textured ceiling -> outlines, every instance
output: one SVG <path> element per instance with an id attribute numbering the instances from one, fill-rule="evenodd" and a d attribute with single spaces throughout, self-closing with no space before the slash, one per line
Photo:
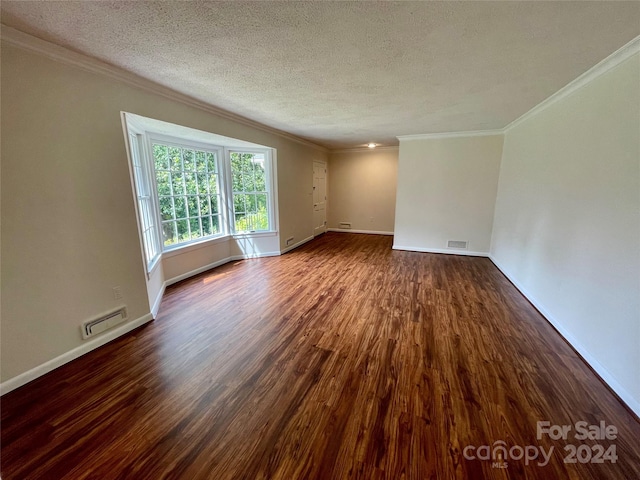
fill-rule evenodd
<path id="1" fill-rule="evenodd" d="M 397 145 L 396 135 L 502 128 L 629 41 L 640 34 L 640 2 L 234 2 L 1 1 L 2 22 L 24 32 L 89 55 L 210 104 L 332 148 L 355 147 L 370 141 Z"/>

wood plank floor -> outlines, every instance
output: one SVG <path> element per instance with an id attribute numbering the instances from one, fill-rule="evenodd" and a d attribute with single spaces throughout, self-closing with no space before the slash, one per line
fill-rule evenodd
<path id="1" fill-rule="evenodd" d="M 640 424 L 487 258 L 391 251 L 391 237 L 329 233 L 284 256 L 230 263 L 169 288 L 157 320 L 9 394 L 2 398 L 1 478 L 5 479 L 437 479 L 527 478 L 534 479 L 640 479 Z M 567 440 L 536 439 L 537 420 L 562 425 L 607 423 L 618 428 L 616 440 L 574 440 L 572 430 Z M 590 455 L 592 445 L 616 446 L 617 462 L 564 464 L 565 444 L 588 445 Z M 465 459 L 465 446 L 496 446 L 500 440 L 507 444 L 506 469 L 489 460 Z M 555 447 L 546 467 L 520 459 L 514 446 Z"/>

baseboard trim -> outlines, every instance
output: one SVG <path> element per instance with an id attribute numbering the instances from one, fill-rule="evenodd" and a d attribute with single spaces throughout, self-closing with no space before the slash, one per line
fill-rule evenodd
<path id="1" fill-rule="evenodd" d="M 0 384 L 0 396 L 10 392 L 84 355 L 137 328 L 153 320 L 152 314 L 148 313 L 140 318 L 130 321 L 91 340 L 67 352 Z"/>
<path id="2" fill-rule="evenodd" d="M 327 231 L 334 232 L 348 233 L 365 234 L 382 235 L 386 235 L 393 236 L 395 232 L 389 231 L 384 231 L 366 230 L 348 229 L 332 228 L 328 228 Z"/>
<path id="3" fill-rule="evenodd" d="M 600 378 L 603 383 L 608 386 L 619 399 L 638 417 L 640 417 L 640 402 L 633 397 L 625 388 L 621 386 L 605 367 L 582 346 L 570 332 L 566 330 L 558 320 L 534 297 L 517 281 L 510 275 L 507 271 L 491 254 L 489 258 L 496 267 L 516 288 L 540 313 L 554 328 L 575 351 L 582 359 Z"/>
<path id="4" fill-rule="evenodd" d="M 153 305 L 151 309 L 151 314 L 155 320 L 156 319 L 159 312 L 159 311 L 162 299 L 167 285 L 166 280 L 162 285 L 158 294 L 157 295 Z"/>
<path id="5" fill-rule="evenodd" d="M 455 255 L 474 256 L 481 257 L 489 257 L 489 252 L 480 252 L 463 250 L 449 249 L 438 249 L 417 247 L 396 245 L 392 245 L 394 250 L 413 251 L 417 252 L 430 253 L 444 254 Z"/>
<path id="6" fill-rule="evenodd" d="M 284 254 L 316 238 L 312 235 L 292 245 L 285 248 L 280 251 L 280 254 Z"/>

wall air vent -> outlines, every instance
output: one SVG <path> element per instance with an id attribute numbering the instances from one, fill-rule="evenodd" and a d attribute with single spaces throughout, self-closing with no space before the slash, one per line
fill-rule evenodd
<path id="1" fill-rule="evenodd" d="M 350 229 L 352 228 L 352 224 L 349 222 L 340 222 L 340 224 L 339 224 L 341 229 Z"/>
<path id="2" fill-rule="evenodd" d="M 468 242 L 466 241 L 459 241 L 449 240 L 447 243 L 447 247 L 449 248 L 462 249 L 467 249 L 468 247 Z"/>
<path id="3" fill-rule="evenodd" d="M 82 336 L 85 339 L 103 332 L 127 320 L 128 319 L 126 307 L 121 307 L 121 308 L 84 323 L 81 328 Z"/>

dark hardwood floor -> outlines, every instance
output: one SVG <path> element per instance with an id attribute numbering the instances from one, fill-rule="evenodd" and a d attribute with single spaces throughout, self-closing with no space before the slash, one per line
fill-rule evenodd
<path id="1" fill-rule="evenodd" d="M 398 479 L 509 478 L 552 479 L 640 479 L 640 424 L 541 316 L 486 258 L 391 251 L 392 237 L 329 233 L 284 256 L 230 263 L 168 288 L 157 320 L 3 397 L 2 401 L 1 474 L 3 479 Z M 578 421 L 616 426 L 619 432 L 614 440 L 575 440 L 575 425 Z M 598 443 L 605 450 L 615 444 L 616 463 L 564 463 L 568 443 L 580 447 L 579 458 L 598 457 Z M 567 440 L 536 439 L 538 420 L 572 427 Z M 483 457 L 485 450 L 464 447 L 498 446 L 505 442 L 508 454 L 500 460 L 466 459 L 464 453 Z M 554 449 L 546 466 L 517 457 L 526 446 L 529 452 Z"/>

